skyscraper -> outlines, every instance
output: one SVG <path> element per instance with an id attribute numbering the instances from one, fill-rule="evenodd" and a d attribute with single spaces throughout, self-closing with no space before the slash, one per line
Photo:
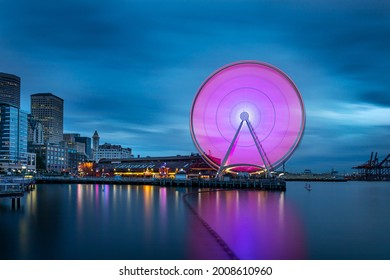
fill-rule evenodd
<path id="1" fill-rule="evenodd" d="M 93 159 L 91 145 L 91 138 L 89 137 L 75 137 L 75 141 L 80 143 L 84 143 L 85 147 L 85 154 L 87 155 L 88 159 Z"/>
<path id="2" fill-rule="evenodd" d="M 20 108 L 20 77 L 19 77 L 15 75 L 4 73 L 0 73 L 0 103 L 11 105 Z"/>
<path id="3" fill-rule="evenodd" d="M 50 143 L 59 144 L 63 139 L 63 108 L 64 100 L 56 96 L 51 93 L 39 93 L 31 95 L 31 115 L 36 119 L 42 123 L 44 131 L 44 139 L 45 143 Z"/>
<path id="4" fill-rule="evenodd" d="M 20 170 L 24 167 L 26 168 L 27 164 L 27 113 L 20 110 L 20 78 L 15 75 L 3 73 L 0 73 L 0 168 L 5 171 Z"/>
<path id="5" fill-rule="evenodd" d="M 29 145 L 32 144 L 44 144 L 43 127 L 41 123 L 37 120 L 30 114 L 28 116 L 28 141 Z"/>
<path id="6" fill-rule="evenodd" d="M 0 103 L 0 168 L 4 171 L 13 171 L 17 169 L 21 170 L 23 166 L 27 167 L 27 113 L 19 110 L 17 107 L 8 104 Z"/>

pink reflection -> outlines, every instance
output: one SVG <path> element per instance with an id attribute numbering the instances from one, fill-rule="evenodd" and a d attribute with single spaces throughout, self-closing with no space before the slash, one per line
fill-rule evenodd
<path id="1" fill-rule="evenodd" d="M 107 207 L 109 203 L 110 189 L 110 185 L 106 184 L 104 184 L 102 190 L 103 192 L 104 202 L 107 203 Z"/>
<path id="2" fill-rule="evenodd" d="M 159 190 L 159 224 L 161 229 L 159 234 L 161 238 L 166 238 L 167 230 L 168 217 L 167 216 L 167 189 L 164 187 L 160 187 Z"/>
<path id="3" fill-rule="evenodd" d="M 95 198 L 95 205 L 98 205 L 99 198 L 99 194 L 101 190 L 101 187 L 102 189 L 104 188 L 99 186 L 98 184 L 95 184 L 94 192 Z"/>
<path id="4" fill-rule="evenodd" d="M 233 252 L 241 259 L 306 259 L 307 255 L 304 234 L 301 222 L 294 209 L 287 204 L 284 198 L 285 193 L 277 193 L 261 191 L 219 191 L 200 194 L 201 198 L 194 206 L 201 217 L 228 245 Z M 219 201 L 218 205 L 216 204 L 217 196 Z"/>
<path id="5" fill-rule="evenodd" d="M 203 83 L 194 100 L 191 115 L 191 131 L 194 142 L 200 152 L 211 165 L 218 168 L 228 149 L 241 122 L 240 115 L 243 111 L 249 113 L 249 119 L 264 150 L 272 166 L 276 167 L 289 157 L 299 142 L 304 128 L 305 120 L 304 106 L 299 92 L 293 82 L 281 71 L 273 66 L 258 62 L 250 61 L 243 61 L 226 66 L 216 71 Z M 234 150 L 230 153 L 227 165 L 251 164 L 257 166 L 264 166 L 262 159 L 255 149 L 255 144 L 247 126 L 244 123 Z M 253 171 L 253 167 L 238 167 L 239 171 Z"/>
<path id="6" fill-rule="evenodd" d="M 165 219 L 167 208 L 167 191 L 165 187 L 161 187 L 160 189 L 159 187 L 159 191 L 160 207 L 160 213 L 163 213 L 163 215 Z"/>
<path id="7" fill-rule="evenodd" d="M 78 216 L 81 216 L 82 214 L 83 207 L 82 203 L 83 199 L 83 186 L 82 184 L 78 184 L 77 187 L 77 211 Z"/>
<path id="8" fill-rule="evenodd" d="M 164 187 L 160 187 L 159 190 L 159 200 L 160 212 L 159 210 L 160 224 L 163 226 L 161 227 L 165 227 L 167 220 L 167 189 Z"/>

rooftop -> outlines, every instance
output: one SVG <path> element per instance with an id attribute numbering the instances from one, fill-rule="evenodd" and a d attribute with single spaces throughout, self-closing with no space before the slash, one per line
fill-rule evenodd
<path id="1" fill-rule="evenodd" d="M 4 77 L 11 78 L 15 79 L 20 80 L 20 77 L 12 74 L 0 72 L 0 76 Z"/>
<path id="2" fill-rule="evenodd" d="M 50 96 L 61 100 L 64 101 L 63 99 L 51 93 L 35 93 L 37 94 L 32 94 L 31 97 L 36 96 Z"/>

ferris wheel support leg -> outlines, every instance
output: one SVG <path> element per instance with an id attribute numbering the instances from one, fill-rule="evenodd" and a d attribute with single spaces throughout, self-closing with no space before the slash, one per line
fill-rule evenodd
<path id="1" fill-rule="evenodd" d="M 223 161 L 222 161 L 219 169 L 216 174 L 218 178 L 220 178 L 225 167 L 225 165 L 234 146 L 235 146 L 237 138 L 242 127 L 244 121 L 242 120 L 237 130 L 229 147 L 224 157 Z"/>
<path id="2" fill-rule="evenodd" d="M 266 168 L 266 173 L 270 179 L 272 177 L 271 172 L 272 166 L 267 164 L 268 159 L 263 149 L 261 144 L 258 139 L 249 120 L 246 120 L 249 130 L 254 141 L 257 149 L 261 157 L 264 164 L 265 170 Z"/>

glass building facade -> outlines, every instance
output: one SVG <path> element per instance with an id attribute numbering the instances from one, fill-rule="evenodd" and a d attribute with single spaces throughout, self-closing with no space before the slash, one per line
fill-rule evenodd
<path id="1" fill-rule="evenodd" d="M 28 113 L 23 111 L 19 110 L 19 120 L 18 118 L 19 124 L 19 131 L 18 143 L 19 143 L 18 147 L 19 151 L 18 152 L 19 160 L 20 164 L 24 166 L 28 164 L 27 163 L 28 155 L 27 156 L 28 150 L 27 144 L 28 136 Z"/>
<path id="2" fill-rule="evenodd" d="M 20 77 L 19 77 L 15 75 L 4 73 L 0 73 L 0 103 L 14 106 L 18 108 L 20 108 Z"/>
<path id="3" fill-rule="evenodd" d="M 59 144 L 63 139 L 63 112 L 64 100 L 50 93 L 39 93 L 31 95 L 31 115 L 43 125 L 44 135 L 44 142 L 47 143 Z"/>
<path id="4" fill-rule="evenodd" d="M 12 171 L 12 169 L 21 169 L 22 167 L 27 165 L 27 113 L 19 110 L 17 107 L 6 104 L 0 104 L 0 168 L 4 171 Z"/>

